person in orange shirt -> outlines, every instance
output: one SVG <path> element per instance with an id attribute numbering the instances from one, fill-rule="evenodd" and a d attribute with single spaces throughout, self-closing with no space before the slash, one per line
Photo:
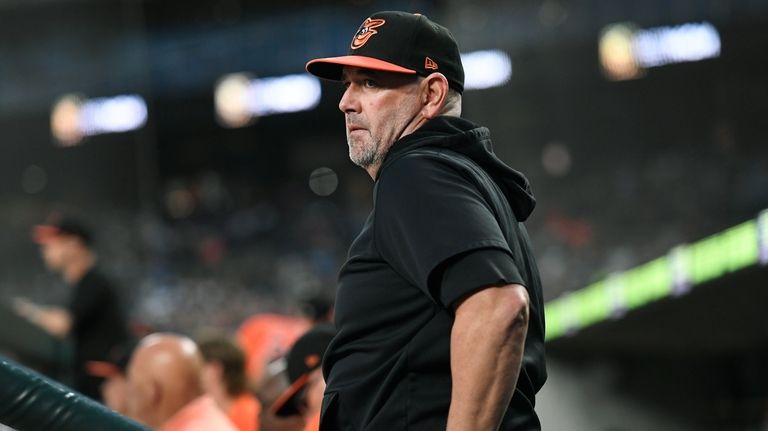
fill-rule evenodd
<path id="1" fill-rule="evenodd" d="M 229 418 L 240 431 L 260 431 L 258 419 L 261 411 L 261 405 L 257 398 L 246 389 L 247 381 L 245 373 L 245 356 L 243 350 L 232 340 L 226 337 L 216 336 L 201 339 L 198 343 L 205 362 L 203 369 L 203 384 L 205 392 L 212 397 Z"/>
<path id="2" fill-rule="evenodd" d="M 266 365 L 272 361 L 285 355 L 289 349 L 298 338 L 310 328 L 310 322 L 305 318 L 295 316 L 267 313 L 252 316 L 239 327 L 236 337 L 239 344 L 246 353 L 246 374 L 252 385 L 258 386 L 263 378 Z"/>
<path id="3" fill-rule="evenodd" d="M 318 324 L 298 339 L 287 355 L 287 370 L 291 385 L 275 402 L 271 408 L 271 412 L 278 416 L 287 416 L 299 414 L 305 419 L 305 426 L 304 431 L 319 431 L 321 407 L 325 386 L 321 368 L 322 360 L 328 345 L 336 332 L 332 326 L 327 324 Z"/>
<path id="4" fill-rule="evenodd" d="M 212 398 L 204 393 L 202 381 L 203 359 L 196 344 L 189 338 L 173 334 L 156 333 L 143 338 L 134 352 L 128 365 L 126 395 L 127 399 L 126 407 L 128 416 L 155 430 L 164 431 L 238 431 L 232 423 L 216 404 Z"/>

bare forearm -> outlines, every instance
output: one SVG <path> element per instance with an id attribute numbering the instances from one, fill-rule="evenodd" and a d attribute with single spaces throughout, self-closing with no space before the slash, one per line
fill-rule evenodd
<path id="1" fill-rule="evenodd" d="M 462 313 L 457 313 L 451 336 L 452 396 L 447 429 L 451 431 L 468 430 L 497 430 L 514 392 L 522 360 L 527 329 L 527 305 L 518 309 L 514 315 L 509 315 L 510 307 L 496 307 L 494 301 L 499 299 L 490 295 L 474 304 L 467 304 L 468 308 Z"/>
<path id="2" fill-rule="evenodd" d="M 69 332 L 71 328 L 71 317 L 68 311 L 62 308 L 54 307 L 43 307 L 22 299 L 17 299 L 14 304 L 17 312 L 53 335 L 60 337 L 65 337 Z"/>

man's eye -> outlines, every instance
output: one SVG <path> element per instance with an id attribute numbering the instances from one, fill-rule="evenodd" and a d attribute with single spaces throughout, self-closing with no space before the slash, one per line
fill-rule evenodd
<path id="1" fill-rule="evenodd" d="M 378 86 L 378 85 L 375 81 L 368 79 L 367 79 L 363 81 L 364 86 L 368 88 L 374 88 Z"/>

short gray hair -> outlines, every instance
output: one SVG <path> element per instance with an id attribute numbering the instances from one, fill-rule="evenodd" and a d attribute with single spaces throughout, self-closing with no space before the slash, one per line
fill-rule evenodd
<path id="1" fill-rule="evenodd" d="M 462 108 L 462 94 L 453 88 L 449 88 L 448 95 L 447 93 L 445 105 L 442 112 L 448 115 L 460 116 Z"/>

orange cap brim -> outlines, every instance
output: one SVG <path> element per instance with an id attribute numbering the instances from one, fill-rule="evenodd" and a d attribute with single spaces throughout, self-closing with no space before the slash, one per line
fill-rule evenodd
<path id="1" fill-rule="evenodd" d="M 124 374 L 116 365 L 105 361 L 89 361 L 85 363 L 86 372 L 87 374 L 95 377 L 108 378 Z"/>
<path id="2" fill-rule="evenodd" d="M 307 63 L 305 68 L 310 73 L 321 78 L 338 81 L 342 79 L 342 71 L 345 66 L 399 73 L 410 74 L 417 74 L 415 70 L 409 69 L 386 61 L 371 57 L 356 55 L 322 58 L 312 60 Z"/>
<path id="3" fill-rule="evenodd" d="M 309 372 L 302 375 L 294 382 L 279 396 L 273 404 L 271 408 L 272 414 L 277 415 L 280 410 L 306 385 L 309 379 Z"/>
<path id="4" fill-rule="evenodd" d="M 33 227 L 32 236 L 34 243 L 42 244 L 49 243 L 49 242 L 60 235 L 60 230 L 56 226 L 48 225 L 37 225 Z"/>

